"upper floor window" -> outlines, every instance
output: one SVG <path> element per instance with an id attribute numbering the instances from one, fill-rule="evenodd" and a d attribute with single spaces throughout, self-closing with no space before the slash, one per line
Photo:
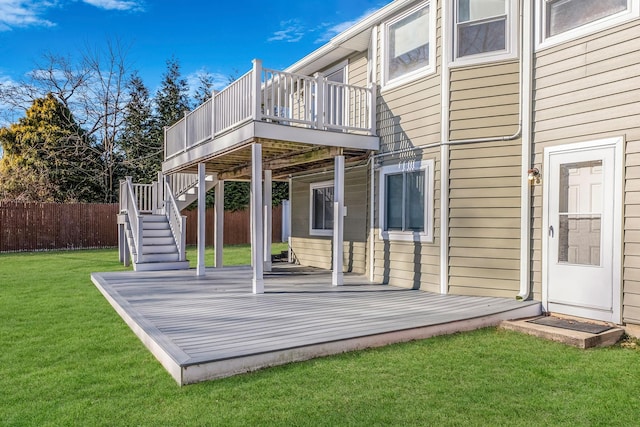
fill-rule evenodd
<path id="1" fill-rule="evenodd" d="M 544 46 L 569 40 L 619 23 L 638 15 L 638 0 L 539 0 L 538 15 L 541 22 L 538 39 Z"/>
<path id="2" fill-rule="evenodd" d="M 455 41 L 454 60 L 458 62 L 475 62 L 479 60 L 500 59 L 513 56 L 514 39 L 516 32 L 513 27 L 516 21 L 513 17 L 515 13 L 515 5 L 513 0 L 454 0 L 455 17 L 454 28 L 454 37 Z"/>
<path id="3" fill-rule="evenodd" d="M 435 42 L 431 43 L 435 37 L 434 28 L 435 24 L 428 3 L 411 10 L 384 25 L 384 69 L 383 80 L 384 86 L 394 85 L 424 74 L 434 69 Z"/>

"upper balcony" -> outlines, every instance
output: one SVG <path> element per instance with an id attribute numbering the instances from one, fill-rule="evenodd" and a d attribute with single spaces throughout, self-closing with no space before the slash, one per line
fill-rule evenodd
<path id="1" fill-rule="evenodd" d="M 376 136 L 375 86 L 362 87 L 331 81 L 320 73 L 309 76 L 263 68 L 260 60 L 254 60 L 252 69 L 198 107 L 172 126 L 165 129 L 165 159 L 162 170 L 166 173 L 192 169 L 199 163 L 205 162 L 208 171 L 218 173 L 221 179 L 246 179 L 242 166 L 249 163 L 250 144 L 255 142 L 263 144 L 263 160 L 267 169 L 272 169 L 275 178 L 330 162 L 335 154 L 344 154 L 347 158 L 362 157 L 369 151 L 379 149 L 379 140 Z"/>

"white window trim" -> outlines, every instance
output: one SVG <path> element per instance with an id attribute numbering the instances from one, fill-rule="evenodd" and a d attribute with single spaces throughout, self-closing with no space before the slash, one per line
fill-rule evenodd
<path id="1" fill-rule="evenodd" d="M 556 45 L 565 42 L 597 32 L 639 17 L 640 15 L 640 0 L 628 0 L 628 10 L 611 15 L 562 33 L 555 36 L 547 37 L 545 35 L 547 31 L 546 12 L 547 4 L 549 0 L 537 0 L 535 13 L 536 21 L 535 29 L 536 33 L 536 48 L 541 49 Z"/>
<path id="2" fill-rule="evenodd" d="M 314 189 L 323 188 L 334 187 L 334 180 L 329 180 L 327 181 L 318 182 L 310 184 L 309 191 L 309 204 L 310 208 L 309 213 L 309 235 L 314 236 L 333 236 L 333 229 L 313 229 L 314 208 L 313 204 L 314 200 L 313 197 L 313 193 Z"/>
<path id="3" fill-rule="evenodd" d="M 507 0 L 507 8 L 505 44 L 505 49 L 500 51 L 496 51 L 466 56 L 459 58 L 456 57 L 457 47 L 457 0 L 452 0 L 452 13 L 446 24 L 448 33 L 452 35 L 452 48 L 450 52 L 450 65 L 451 67 L 468 65 L 517 58 L 518 54 L 518 21 L 519 13 L 518 6 L 519 2 L 515 0 Z"/>
<path id="4" fill-rule="evenodd" d="M 408 161 L 393 165 L 384 166 L 379 169 L 379 184 L 380 188 L 379 205 L 379 221 L 378 226 L 380 239 L 385 240 L 424 242 L 432 243 L 434 239 L 433 233 L 434 223 L 434 213 L 433 209 L 434 205 L 434 159 L 417 161 Z M 425 183 L 426 189 L 424 199 L 424 211 L 425 223 L 423 232 L 409 231 L 385 230 L 385 217 L 386 175 L 407 172 L 421 171 L 425 171 Z"/>
<path id="5" fill-rule="evenodd" d="M 381 26 L 382 30 L 382 36 L 381 57 L 382 65 L 381 69 L 382 91 L 399 87 L 417 79 L 436 72 L 436 29 L 437 21 L 436 19 L 437 11 L 430 1 L 425 1 L 415 7 L 408 10 L 404 13 L 386 22 Z M 388 65 L 387 54 L 389 50 L 388 45 L 388 27 L 427 6 L 429 7 L 429 65 L 391 80 L 387 81 L 388 69 Z"/>

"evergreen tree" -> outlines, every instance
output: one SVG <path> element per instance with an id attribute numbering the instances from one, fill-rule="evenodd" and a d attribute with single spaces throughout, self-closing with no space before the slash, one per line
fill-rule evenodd
<path id="1" fill-rule="evenodd" d="M 196 105 L 201 105 L 212 97 L 212 93 L 214 85 L 214 78 L 212 74 L 208 72 L 204 71 L 200 71 L 197 75 L 198 81 L 198 86 L 196 89 L 194 97 L 195 99 Z"/>
<path id="2" fill-rule="evenodd" d="M 125 114 L 123 128 L 120 138 L 120 145 L 123 151 L 126 174 L 133 177 L 134 182 L 150 182 L 155 178 L 156 174 L 160 169 L 163 158 L 163 137 L 156 118 L 153 113 L 153 107 L 149 91 L 138 74 L 134 73 L 127 82 L 128 101 L 125 108 Z"/>
<path id="3" fill-rule="evenodd" d="M 100 169 L 100 160 L 92 149 L 90 140 L 86 133 L 76 122 L 68 108 L 55 98 L 51 93 L 44 98 L 36 99 L 26 112 L 26 116 L 8 127 L 0 129 L 0 143 L 5 153 L 0 161 L 0 197 L 6 199 L 47 202 L 91 202 L 101 198 L 96 172 Z"/>
<path id="4" fill-rule="evenodd" d="M 167 63 L 167 69 L 163 77 L 160 89 L 158 91 L 155 98 L 160 130 L 167 126 L 171 126 L 183 117 L 185 112 L 190 110 L 187 81 L 181 76 L 180 65 L 177 59 L 171 58 Z"/>

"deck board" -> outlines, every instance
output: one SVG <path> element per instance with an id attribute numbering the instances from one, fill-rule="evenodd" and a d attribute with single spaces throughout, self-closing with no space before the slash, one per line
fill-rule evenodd
<path id="1" fill-rule="evenodd" d="M 540 304 L 499 298 L 444 295 L 369 283 L 364 276 L 345 274 L 345 286 L 331 287 L 331 273 L 324 271 L 298 272 L 294 269 L 265 275 L 265 294 L 251 294 L 251 270 L 242 266 L 219 269 L 207 269 L 205 277 L 196 277 L 195 271 L 93 273 L 92 280 L 116 310 L 180 384 L 220 377 L 286 362 L 389 343 L 486 326 L 502 320 L 534 315 L 540 312 Z"/>

